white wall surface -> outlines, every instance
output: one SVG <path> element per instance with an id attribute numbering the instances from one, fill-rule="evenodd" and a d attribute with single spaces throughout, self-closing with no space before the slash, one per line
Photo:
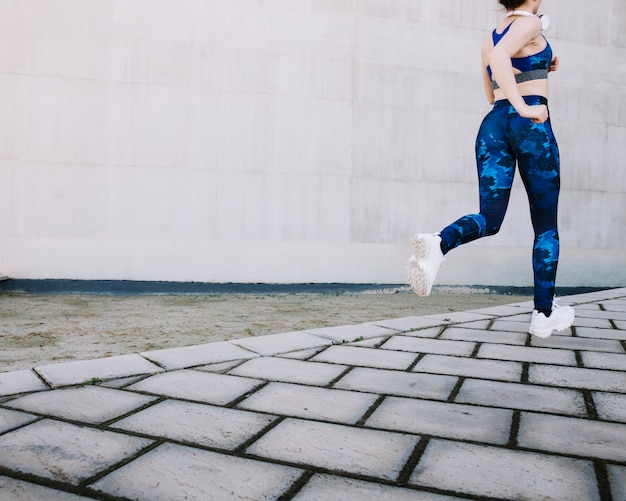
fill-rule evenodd
<path id="1" fill-rule="evenodd" d="M 482 39 L 503 14 L 494 0 L 0 0 L 0 273 L 16 278 L 55 278 L 223 282 L 288 282 L 403 283 L 410 236 L 417 231 L 436 231 L 465 213 L 477 212 L 478 201 L 473 144 L 480 121 L 487 110 L 480 79 L 479 49 Z M 624 171 L 626 144 L 626 3 L 622 0 L 603 0 L 600 5 L 581 0 L 544 0 L 543 9 L 553 20 L 547 35 L 562 63 L 559 71 L 551 75 L 551 112 L 562 155 L 561 256 L 558 284 L 572 286 L 626 286 L 626 178 Z M 452 251 L 440 274 L 440 283 L 530 286 L 532 233 L 525 196 L 518 178 L 504 226 L 499 234 Z"/>

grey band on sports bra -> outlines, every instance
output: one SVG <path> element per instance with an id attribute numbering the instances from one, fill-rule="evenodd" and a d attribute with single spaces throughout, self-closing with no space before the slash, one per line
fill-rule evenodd
<path id="1" fill-rule="evenodd" d="M 544 79 L 548 78 L 548 69 L 536 69 L 538 70 L 533 70 L 515 74 L 515 79 L 517 84 L 524 82 L 533 80 Z M 492 89 L 495 90 L 499 88 L 499 86 L 495 80 L 492 80 L 491 83 Z"/>

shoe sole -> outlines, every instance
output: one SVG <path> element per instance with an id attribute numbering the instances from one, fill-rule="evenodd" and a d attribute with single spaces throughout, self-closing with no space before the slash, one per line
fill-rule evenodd
<path id="1" fill-rule="evenodd" d="M 529 329 L 529 333 L 538 337 L 542 338 L 546 338 L 550 336 L 554 332 L 559 332 L 563 331 L 571 326 L 575 318 L 575 313 L 569 317 L 561 323 L 549 329 L 537 330 Z"/>
<path id="2" fill-rule="evenodd" d="M 410 241 L 410 247 L 412 254 L 412 256 L 408 263 L 407 268 L 408 281 L 413 291 L 420 297 L 425 297 L 429 295 L 430 291 L 428 285 L 428 280 L 425 272 L 419 265 L 419 260 L 426 256 L 428 248 L 428 242 L 416 236 L 413 236 Z"/>
<path id="3" fill-rule="evenodd" d="M 411 238 L 410 243 L 410 249 L 413 256 L 418 260 L 426 257 L 428 248 L 428 243 L 425 239 L 421 238 L 417 235 L 416 235 Z"/>

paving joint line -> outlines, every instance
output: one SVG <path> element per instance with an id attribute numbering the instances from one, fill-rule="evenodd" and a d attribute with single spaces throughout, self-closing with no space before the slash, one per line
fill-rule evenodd
<path id="1" fill-rule="evenodd" d="M 100 427 L 101 426 L 108 428 L 112 425 L 126 418 L 155 406 L 169 399 L 166 396 L 150 394 L 145 393 L 144 395 L 156 397 L 153 400 L 136 408 L 135 409 L 110 420 L 100 423 Z M 137 394 L 140 392 L 134 392 L 130 390 L 121 389 L 117 391 L 122 391 L 128 393 L 132 393 Z"/>
<path id="2" fill-rule="evenodd" d="M 593 462 L 594 470 L 596 477 L 596 481 L 599 491 L 601 501 L 614 501 L 608 470 L 607 463 L 601 460 L 595 459 Z"/>
<path id="3" fill-rule="evenodd" d="M 507 443 L 507 447 L 514 449 L 518 449 L 518 437 L 521 421 L 521 415 L 522 411 L 518 409 L 513 411 L 511 419 L 511 426 L 510 430 L 509 439 Z"/>
<path id="4" fill-rule="evenodd" d="M 420 361 L 424 359 L 427 354 L 425 353 L 418 353 L 416 358 L 412 364 L 408 367 L 407 366 L 406 372 L 410 373 L 414 373 L 414 369 L 416 368 Z"/>
<path id="5" fill-rule="evenodd" d="M 89 488 L 89 485 L 94 483 L 115 471 L 119 470 L 128 464 L 145 455 L 162 445 L 170 441 L 169 440 L 161 437 L 157 439 L 152 438 L 153 442 L 131 455 L 106 468 L 94 475 L 79 482 L 78 486 Z M 130 436 L 140 436 L 138 435 L 134 435 L 129 433 Z"/>
<path id="6" fill-rule="evenodd" d="M 404 466 L 400 472 L 396 480 L 399 485 L 408 485 L 408 483 L 412 474 L 419 463 L 430 441 L 430 437 L 420 436 L 419 441 L 413 449 Z"/>
<path id="7" fill-rule="evenodd" d="M 320 387 L 328 389 L 335 389 L 334 386 L 335 384 L 346 376 L 353 371 L 356 367 L 357 366 L 348 365 L 344 371 L 334 378 L 328 383 L 326 385 L 320 386 Z M 316 385 L 311 385 L 314 386 Z"/>
<path id="8" fill-rule="evenodd" d="M 519 364 L 520 368 L 519 381 L 512 381 L 510 382 L 521 384 L 527 384 L 531 385 L 532 384 L 529 379 L 529 374 L 531 362 L 523 361 L 517 361 L 515 362 L 511 362 Z M 503 382 L 508 382 L 507 380 Z"/>
<path id="9" fill-rule="evenodd" d="M 243 442 L 238 446 L 232 450 L 232 454 L 238 456 L 243 457 L 247 454 L 246 451 L 249 447 L 271 431 L 276 428 L 285 421 L 291 417 L 289 416 L 265 413 L 260 413 L 272 416 L 276 418 L 269 423 L 257 433 L 253 435 Z"/>
<path id="10" fill-rule="evenodd" d="M 590 420 L 594 420 L 603 422 L 605 421 L 600 419 L 597 410 L 593 397 L 592 391 L 588 389 L 582 389 L 582 393 L 587 411 L 587 415 Z"/>
<path id="11" fill-rule="evenodd" d="M 366 429 L 365 424 L 371 416 L 380 406 L 387 397 L 387 395 L 379 395 L 375 402 L 371 405 L 363 415 L 355 424 L 358 427 L 362 427 Z"/>
<path id="12" fill-rule="evenodd" d="M 256 379 L 262 382 L 261 383 L 245 393 L 235 398 L 224 405 L 218 406 L 223 408 L 235 409 L 237 405 L 245 400 L 251 396 L 257 393 L 274 381 L 250 377 L 242 376 L 236 376 L 239 377 L 245 377 L 248 379 Z"/>
<path id="13" fill-rule="evenodd" d="M 277 501 L 289 501 L 293 499 L 302 489 L 313 477 L 317 473 L 307 469 L 303 473 L 291 486 L 291 487 L 278 498 Z"/>
<path id="14" fill-rule="evenodd" d="M 464 376 L 458 376 L 458 379 L 450 394 L 445 402 L 450 403 L 456 403 L 455 400 L 459 393 L 462 386 L 467 378 Z"/>

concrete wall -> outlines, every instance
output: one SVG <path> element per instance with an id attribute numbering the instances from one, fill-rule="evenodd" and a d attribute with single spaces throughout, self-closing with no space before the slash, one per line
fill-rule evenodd
<path id="1" fill-rule="evenodd" d="M 241 282 L 404 282 L 409 237 L 417 231 L 436 231 L 463 214 L 478 210 L 472 142 L 486 108 L 479 75 L 479 46 L 486 32 L 503 15 L 494 0 L 0 0 L 0 274 L 21 278 L 55 278 Z M 626 149 L 626 4 L 621 0 L 603 0 L 601 7 L 583 0 L 545 1 L 543 10 L 553 18 L 548 35 L 561 60 L 561 69 L 551 76 L 551 111 L 562 154 L 561 238 L 563 245 L 559 277 L 560 285 L 626 286 L 626 177 L 623 172 Z M 532 233 L 524 194 L 519 178 L 501 234 L 464 246 L 449 255 L 439 281 L 450 284 L 529 285 Z"/>

